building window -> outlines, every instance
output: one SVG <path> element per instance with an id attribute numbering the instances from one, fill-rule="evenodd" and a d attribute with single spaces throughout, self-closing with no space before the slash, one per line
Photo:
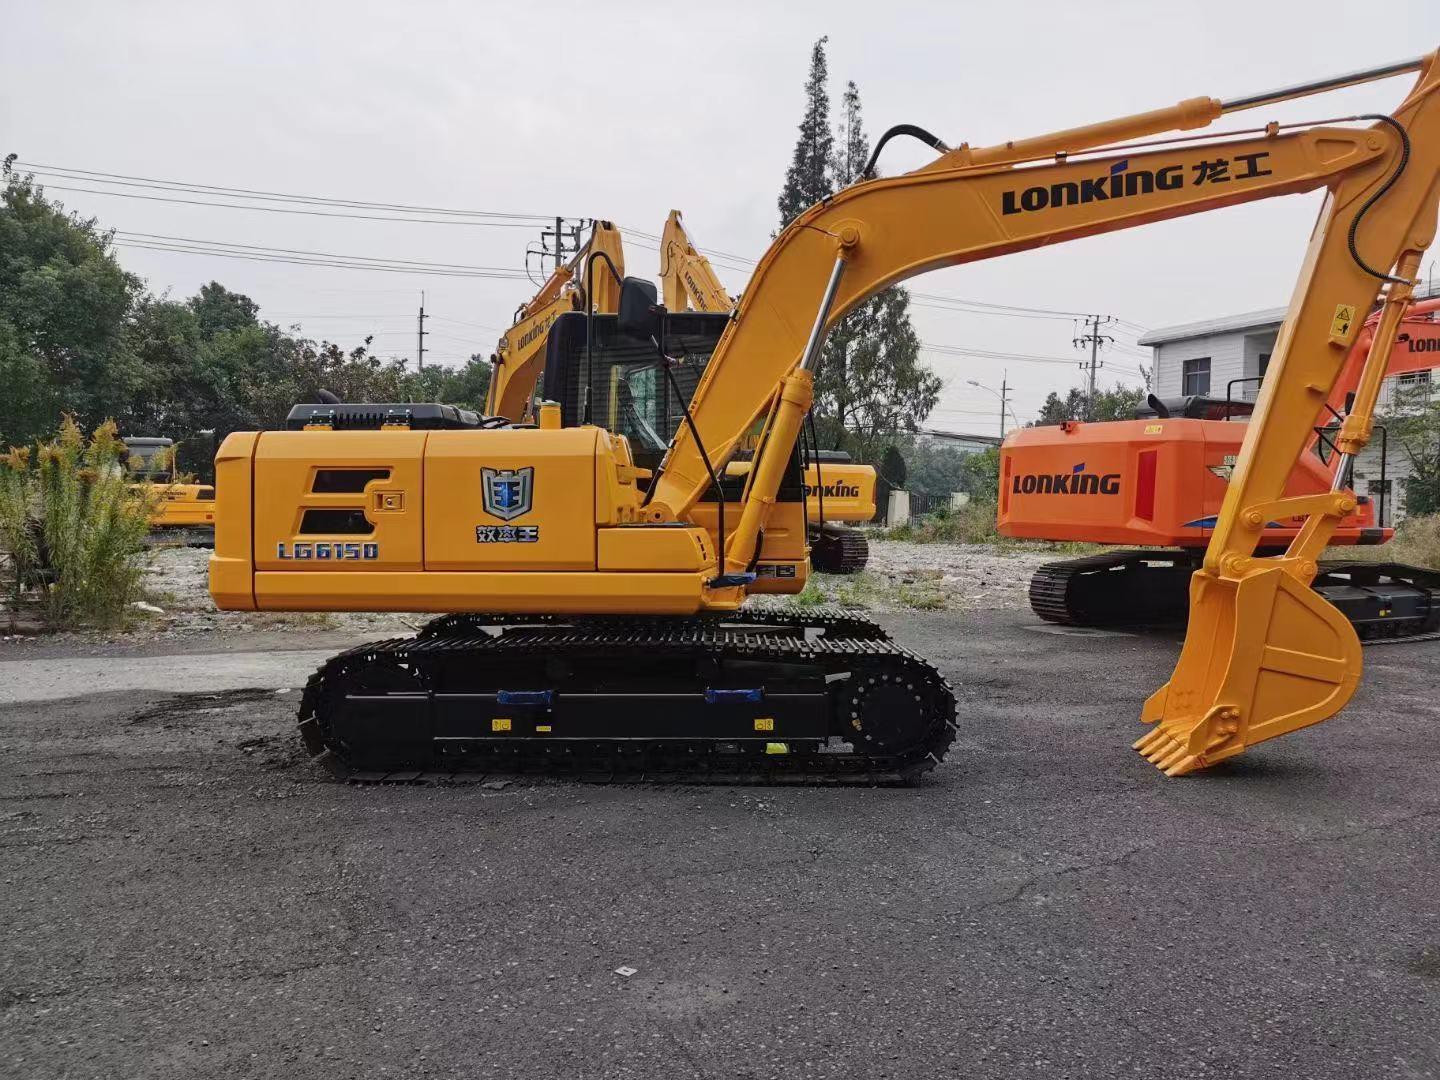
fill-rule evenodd
<path id="1" fill-rule="evenodd" d="M 1204 396 L 1209 394 L 1210 388 L 1211 360 L 1208 356 L 1184 361 L 1182 367 L 1182 394 L 1187 396 L 1196 395 Z"/>
<path id="2" fill-rule="evenodd" d="M 1272 354 L 1269 352 L 1261 352 L 1258 357 L 1258 374 L 1262 380 L 1265 377 Z"/>
<path id="3" fill-rule="evenodd" d="M 1427 386 L 1431 381 L 1432 371 L 1427 369 L 1403 373 L 1397 376 L 1397 384 L 1403 389 L 1413 389 L 1423 386 Z"/>

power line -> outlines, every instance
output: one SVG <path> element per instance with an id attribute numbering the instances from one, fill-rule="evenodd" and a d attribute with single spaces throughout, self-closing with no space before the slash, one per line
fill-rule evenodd
<path id="1" fill-rule="evenodd" d="M 340 254 L 211 240 L 120 230 L 115 230 L 114 235 L 132 239 L 240 250 L 247 252 L 251 251 L 269 255 L 280 254 L 352 261 L 376 262 L 419 266 L 429 269 L 480 271 L 493 272 L 518 276 L 521 272 L 513 268 L 439 262 L 398 258 Z"/>
<path id="2" fill-rule="evenodd" d="M 386 264 L 380 261 L 345 261 L 250 253 L 197 245 L 190 246 L 133 240 L 116 240 L 115 246 L 135 249 L 188 254 L 265 263 L 276 263 L 323 268 L 333 268 L 471 279 L 524 280 L 524 275 L 516 271 L 452 271 L 412 266 Z"/>
<path id="3" fill-rule="evenodd" d="M 323 211 L 249 205 L 143 195 L 133 192 L 109 191 L 91 188 L 80 188 L 58 185 L 47 185 L 47 190 L 80 192 L 147 201 L 282 214 L 341 219 L 434 224 L 474 227 L 520 228 L 533 229 L 536 225 L 532 222 L 488 221 L 436 218 L 418 218 L 342 213 L 328 213 Z"/>
<path id="4" fill-rule="evenodd" d="M 15 165 L 28 172 L 86 182 L 214 195 L 232 198 L 338 206 L 361 209 L 380 209 L 401 213 L 434 213 L 457 216 L 507 219 L 526 222 L 529 227 L 549 220 L 554 215 L 462 209 L 295 194 L 206 184 L 195 182 L 166 180 L 132 175 L 16 161 Z"/>

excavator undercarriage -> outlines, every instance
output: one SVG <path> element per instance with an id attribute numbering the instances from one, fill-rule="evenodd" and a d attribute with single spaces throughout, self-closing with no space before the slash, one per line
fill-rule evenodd
<path id="1" fill-rule="evenodd" d="M 1184 625 L 1188 615 L 1190 580 L 1203 563 L 1203 551 L 1132 549 L 1046 563 L 1034 571 L 1029 588 L 1030 607 L 1041 619 L 1061 625 L 1109 628 Z M 1351 622 L 1362 642 L 1389 642 L 1431 635 L 1440 630 L 1440 571 L 1398 563 L 1335 560 L 1320 562 L 1312 588 Z"/>
<path id="2" fill-rule="evenodd" d="M 932 665 L 891 641 L 878 626 L 849 612 L 748 611 L 687 618 L 444 616 L 429 623 L 417 637 L 370 643 L 334 657 L 309 680 L 301 708 L 300 730 L 306 746 L 346 777 L 374 780 L 454 773 L 516 774 L 541 772 L 597 781 L 897 783 L 912 780 L 941 762 L 955 735 L 954 692 Z"/>

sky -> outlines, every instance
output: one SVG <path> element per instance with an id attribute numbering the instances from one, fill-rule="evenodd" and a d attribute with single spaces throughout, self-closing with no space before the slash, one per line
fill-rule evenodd
<path id="1" fill-rule="evenodd" d="M 1227 98 L 1414 56 L 1440 47 L 1440 0 L 1391 0 L 1381 20 L 1338 0 L 1214 0 L 1199 6 L 1148 0 L 968 0 L 699 5 L 622 3 L 566 4 L 292 2 L 56 2 L 8 5 L 0 51 L 0 156 L 14 152 L 65 206 L 121 231 L 120 261 L 157 292 L 183 299 L 212 279 L 255 299 L 265 318 L 350 348 L 371 334 L 380 353 L 414 357 L 417 308 L 424 290 L 430 364 L 492 353 L 499 334 L 536 287 L 522 274 L 542 216 L 608 218 L 623 228 L 629 274 L 656 274 L 655 236 L 676 207 L 700 247 L 725 253 L 715 267 L 736 293 L 777 227 L 776 199 L 795 144 L 812 42 L 826 34 L 834 99 L 854 79 L 872 140 L 893 123 L 919 123 L 952 144 L 988 145 L 1208 96 Z M 1285 304 L 1293 287 L 1319 195 L 1286 197 L 931 273 L 908 283 L 917 293 L 999 305 L 1115 316 L 1100 381 L 1139 386 L 1140 333 L 1155 328 Z M 1047 393 L 1080 383 L 1073 316 L 999 314 L 926 299 L 912 307 L 912 320 L 945 389 L 927 428 L 996 434 L 1002 378 L 1021 422 L 1031 420 Z M 295 214 L 154 200 L 156 195 L 208 203 L 232 199 L 75 179 L 74 170 L 200 185 L 521 217 L 409 214 L 404 222 L 338 217 L 334 206 L 250 200 Z M 493 269 L 450 276 L 256 261 L 163 249 L 186 245 L 157 237 Z M 1391 110 L 1410 85 L 1408 76 L 1222 119 L 1215 130 Z M 888 146 L 880 168 L 889 175 L 925 164 L 933 153 L 903 139 Z M 394 212 L 350 208 L 355 215 L 393 218 Z"/>

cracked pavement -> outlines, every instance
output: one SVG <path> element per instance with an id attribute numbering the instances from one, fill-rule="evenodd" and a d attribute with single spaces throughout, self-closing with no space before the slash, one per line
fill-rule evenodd
<path id="1" fill-rule="evenodd" d="M 1355 702 L 1336 720 L 1250 751 L 1212 772 L 1168 781 L 1129 749 L 1142 699 L 1169 675 L 1175 637 L 1076 637 L 1029 633 L 1025 613 L 906 615 L 887 624 L 903 643 L 932 658 L 958 688 L 961 732 L 950 759 L 915 789 L 596 787 L 546 782 L 483 787 L 346 787 L 303 760 L 291 729 L 301 651 L 332 645 L 303 633 L 268 637 L 270 653 L 226 654 L 223 689 L 206 678 L 215 657 L 123 647 L 73 650 L 85 665 L 23 670 L 40 700 L 0 703 L 0 1077 L 1440 1077 L 1439 642 L 1366 650 L 1367 675 Z M 65 661 L 64 648 L 0 647 L 0 690 L 19 683 L 11 662 Z M 147 687 L 171 681 L 201 693 L 180 698 Z"/>

